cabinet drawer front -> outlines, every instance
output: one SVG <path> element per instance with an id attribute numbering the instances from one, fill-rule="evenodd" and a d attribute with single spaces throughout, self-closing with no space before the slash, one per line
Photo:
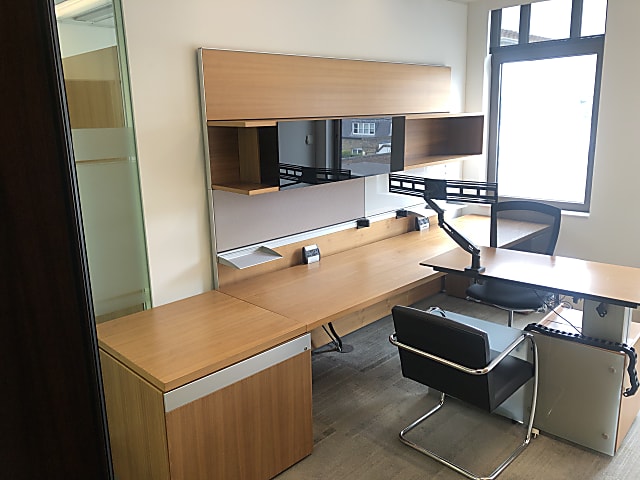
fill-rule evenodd
<path id="1" fill-rule="evenodd" d="M 310 339 L 310 334 L 306 334 L 297 338 L 214 373 L 164 394 L 164 400 L 165 412 L 169 412 L 239 381 L 286 360 L 311 348 Z"/>

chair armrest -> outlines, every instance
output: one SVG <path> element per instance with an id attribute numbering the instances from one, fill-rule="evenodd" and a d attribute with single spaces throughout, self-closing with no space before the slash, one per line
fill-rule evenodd
<path id="1" fill-rule="evenodd" d="M 475 375 L 485 375 L 492 371 L 496 366 L 518 346 L 528 339 L 532 345 L 534 353 L 534 367 L 537 371 L 537 348 L 534 337 L 531 333 L 525 332 L 516 339 L 502 351 L 486 366 L 480 369 L 467 367 L 427 352 L 425 352 L 409 345 L 402 343 L 397 340 L 395 332 L 389 336 L 390 343 L 400 348 L 437 362 L 444 365 L 451 367 L 468 374 Z"/>

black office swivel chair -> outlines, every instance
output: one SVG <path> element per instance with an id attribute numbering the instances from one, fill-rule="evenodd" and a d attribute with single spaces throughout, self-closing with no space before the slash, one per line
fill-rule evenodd
<path id="1" fill-rule="evenodd" d="M 537 394 L 537 350 L 533 336 L 526 332 L 518 332 L 505 326 L 497 325 L 493 327 L 507 331 L 510 344 L 503 352 L 490 351 L 489 335 L 484 331 L 453 319 L 409 307 L 396 306 L 391 309 L 396 332 L 390 336 L 390 341 L 399 348 L 402 371 L 404 376 L 435 389 L 441 393 L 439 404 L 401 431 L 400 438 L 403 443 L 436 460 L 470 479 L 494 479 L 525 449 L 531 439 Z M 491 413 L 530 379 L 533 379 L 531 410 L 524 440 L 488 477 L 481 477 L 443 457 L 407 439 L 406 434 L 441 408 L 447 395 L 474 405 Z M 528 339 L 532 346 L 532 363 L 509 355 L 515 348 Z M 453 314 L 448 314 L 461 319 L 465 317 Z"/>
<path id="2" fill-rule="evenodd" d="M 490 241 L 490 247 L 498 247 L 499 219 L 511 219 L 549 225 L 548 229 L 535 237 L 513 247 L 511 249 L 549 255 L 553 255 L 558 238 L 561 220 L 561 210 L 556 207 L 535 201 L 506 201 L 493 204 L 491 212 Z M 508 311 L 508 326 L 512 326 L 514 312 L 527 312 L 536 311 L 544 307 L 550 299 L 551 295 L 547 292 L 510 284 L 499 280 L 491 279 L 484 279 L 480 282 L 467 287 L 466 294 L 469 299 L 495 306 Z"/>

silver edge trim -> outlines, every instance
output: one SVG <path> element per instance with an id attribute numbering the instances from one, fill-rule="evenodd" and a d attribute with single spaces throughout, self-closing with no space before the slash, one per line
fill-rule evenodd
<path id="1" fill-rule="evenodd" d="M 284 56 L 305 57 L 336 60 L 350 60 L 375 63 L 385 63 L 392 64 L 409 65 L 441 67 L 445 67 L 448 65 L 442 64 L 429 64 L 414 62 L 409 62 L 398 60 L 389 60 L 367 59 L 362 58 L 340 57 L 327 56 L 308 54 L 295 53 L 273 52 L 254 50 L 247 50 L 226 48 L 206 47 L 199 47 L 200 50 L 212 50 L 243 53 L 252 53 Z"/>
<path id="2" fill-rule="evenodd" d="M 206 106 L 205 78 L 203 65 L 202 48 L 198 48 L 196 52 L 198 80 L 200 93 L 200 110 L 202 127 L 203 143 L 203 158 L 205 166 L 205 179 L 207 195 L 207 199 L 209 231 L 209 235 L 211 254 L 210 265 L 211 263 L 211 271 L 212 289 L 218 290 L 219 284 L 217 258 L 217 243 L 215 231 L 215 219 L 214 210 L 210 158 L 209 153 L 208 130 Z"/>
<path id="3" fill-rule="evenodd" d="M 169 412 L 185 405 L 262 371 L 306 351 L 311 348 L 310 334 L 305 334 L 292 340 L 233 365 L 164 394 L 165 412 Z"/>

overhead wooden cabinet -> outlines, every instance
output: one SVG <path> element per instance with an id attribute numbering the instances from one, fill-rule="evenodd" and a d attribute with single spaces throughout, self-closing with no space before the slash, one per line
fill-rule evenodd
<path id="1" fill-rule="evenodd" d="M 312 452 L 312 418 L 310 341 L 304 325 L 216 291 L 212 291 L 170 304 L 98 325 L 100 352 L 114 467 L 119 480 L 208 479 L 269 479 Z"/>
<path id="2" fill-rule="evenodd" d="M 482 153 L 483 115 L 449 114 L 451 67 L 260 53 L 209 49 L 199 49 L 203 117 L 205 121 L 205 136 L 211 189 L 251 195 L 273 192 L 279 190 L 277 135 L 277 123 L 299 120 L 324 120 L 345 118 L 400 117 L 406 122 L 406 135 L 400 148 L 404 148 L 405 169 Z"/>

